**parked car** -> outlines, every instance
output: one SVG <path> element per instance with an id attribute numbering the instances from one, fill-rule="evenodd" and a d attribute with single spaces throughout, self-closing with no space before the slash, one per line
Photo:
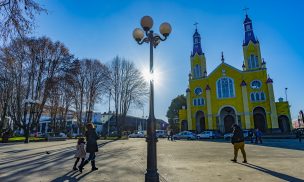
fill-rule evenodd
<path id="1" fill-rule="evenodd" d="M 244 138 L 247 139 L 249 134 L 249 130 L 243 130 Z"/>
<path id="2" fill-rule="evenodd" d="M 224 135 L 224 139 L 229 140 L 230 140 L 233 134 L 234 133 L 227 133 Z M 243 130 L 244 138 L 245 139 L 247 139 L 248 138 L 249 130 Z"/>
<path id="3" fill-rule="evenodd" d="M 112 137 L 117 137 L 118 136 L 118 132 L 116 131 L 111 131 L 109 136 Z"/>
<path id="4" fill-rule="evenodd" d="M 143 131 L 140 131 L 133 133 L 127 136 L 130 138 L 144 138 L 145 136 L 144 132 Z"/>
<path id="5" fill-rule="evenodd" d="M 184 131 L 182 132 L 181 132 L 177 134 L 173 135 L 174 140 L 181 139 L 195 140 L 196 139 L 196 135 L 193 133 L 189 131 Z"/>
<path id="6" fill-rule="evenodd" d="M 67 135 L 66 134 L 61 132 L 60 134 L 59 132 L 59 136 L 62 137 L 67 137 Z"/>
<path id="7" fill-rule="evenodd" d="M 214 131 L 203 131 L 203 132 L 197 135 L 197 139 L 202 139 L 207 138 L 211 139 L 218 138 L 221 136 L 218 132 Z"/>
<path id="8" fill-rule="evenodd" d="M 226 140 L 230 140 L 233 134 L 234 133 L 227 133 L 225 134 L 224 135 L 224 139 Z"/>
<path id="9" fill-rule="evenodd" d="M 167 132 L 164 130 L 156 130 L 156 137 L 159 138 L 166 138 L 167 136 Z"/>

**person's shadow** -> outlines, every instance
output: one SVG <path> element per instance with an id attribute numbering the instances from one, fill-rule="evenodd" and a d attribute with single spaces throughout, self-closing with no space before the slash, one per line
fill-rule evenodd
<path id="1" fill-rule="evenodd" d="M 70 171 L 64 175 L 57 178 L 51 181 L 52 182 L 61 182 L 65 181 L 70 182 L 77 182 L 84 177 L 92 172 L 93 171 L 90 171 L 86 173 L 81 173 L 78 171 L 72 171 L 74 170 Z"/>
<path id="2" fill-rule="evenodd" d="M 250 168 L 263 172 L 273 176 L 281 179 L 286 181 L 299 182 L 304 182 L 304 179 L 300 179 L 292 176 L 274 171 L 264 168 L 263 167 L 248 163 L 237 163 L 243 165 Z"/>

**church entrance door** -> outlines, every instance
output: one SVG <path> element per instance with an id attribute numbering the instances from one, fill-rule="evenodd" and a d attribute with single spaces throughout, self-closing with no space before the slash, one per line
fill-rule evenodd
<path id="1" fill-rule="evenodd" d="M 220 119 L 219 123 L 218 128 L 221 132 L 222 133 L 228 133 L 232 132 L 232 125 L 236 123 L 237 123 L 236 118 L 236 111 L 231 107 L 227 106 L 223 108 L 222 108 L 220 112 L 220 116 L 219 119 Z"/>
<path id="2" fill-rule="evenodd" d="M 235 122 L 235 118 L 231 115 L 228 115 L 224 117 L 224 122 L 225 132 L 227 133 L 231 133 L 232 131 L 232 126 Z"/>
<path id="3" fill-rule="evenodd" d="M 282 116 L 279 116 L 278 120 L 279 128 L 280 128 L 282 133 L 289 133 L 290 131 L 290 126 L 288 117 L 284 115 L 280 115 Z"/>
<path id="4" fill-rule="evenodd" d="M 199 133 L 200 133 L 205 130 L 205 116 L 203 111 L 197 111 L 196 116 L 196 132 Z"/>
<path id="5" fill-rule="evenodd" d="M 267 128 L 266 121 L 266 113 L 264 109 L 265 108 L 260 107 L 256 107 L 253 111 L 254 125 L 255 129 L 257 128 L 263 132 L 266 132 Z"/>

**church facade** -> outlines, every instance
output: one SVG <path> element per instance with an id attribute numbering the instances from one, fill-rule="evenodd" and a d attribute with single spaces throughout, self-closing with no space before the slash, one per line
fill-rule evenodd
<path id="1" fill-rule="evenodd" d="M 189 75 L 189 84 L 186 92 L 187 106 L 179 111 L 179 125 L 181 130 L 190 130 L 198 133 L 205 130 L 217 130 L 223 133 L 231 132 L 231 127 L 235 122 L 244 129 L 253 129 L 258 128 L 264 132 L 271 133 L 286 133 L 291 131 L 292 127 L 289 106 L 288 102 L 281 99 L 276 103 L 275 100 L 273 85 L 273 81 L 267 74 L 266 62 L 262 58 L 260 48 L 260 44 L 254 34 L 251 20 L 246 13 L 244 24 L 245 37 L 242 45 L 244 59 L 241 70 L 226 63 L 222 52 L 221 64 L 216 67 L 213 71 L 207 74 L 206 59 L 205 55 L 201 47 L 201 37 L 196 28 L 193 38 L 193 50 L 190 57 L 191 71 Z"/>

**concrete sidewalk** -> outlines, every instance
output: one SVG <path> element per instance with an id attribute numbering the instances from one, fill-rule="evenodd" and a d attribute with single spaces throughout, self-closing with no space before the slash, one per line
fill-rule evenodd
<path id="1" fill-rule="evenodd" d="M 232 155 L 232 144 L 221 141 L 217 142 L 207 141 L 180 141 L 172 142 L 165 139 L 160 139 L 158 143 L 158 167 L 161 181 L 177 182 L 216 181 L 220 182 L 225 181 L 257 181 L 261 182 L 278 181 L 304 181 L 303 165 L 304 163 L 304 152 L 301 147 L 295 147 L 295 149 L 286 149 L 274 147 L 255 145 L 246 145 L 249 164 L 235 163 L 230 162 Z M 108 141 L 99 141 L 100 150 L 97 154 L 96 160 L 98 171 L 91 172 L 88 164 L 81 175 L 78 171 L 71 171 L 74 161 L 73 156 L 76 141 L 72 140 L 61 142 L 51 142 L 11 145 L 4 146 L 0 144 L 0 181 L 10 182 L 15 181 L 25 181 L 36 182 L 45 181 L 60 182 L 67 181 L 71 182 L 76 181 L 100 181 L 105 182 L 109 181 L 118 182 L 140 182 L 144 181 L 144 175 L 146 168 L 146 144 L 145 139 L 129 139 L 106 143 Z M 285 142 L 291 144 L 293 141 L 296 146 L 304 144 L 300 144 L 295 140 L 288 140 L 284 141 L 280 140 L 281 144 Z M 241 154 L 238 161 L 242 160 Z M 47 150 L 51 154 L 45 154 Z M 263 141 L 267 144 L 268 141 Z"/>

